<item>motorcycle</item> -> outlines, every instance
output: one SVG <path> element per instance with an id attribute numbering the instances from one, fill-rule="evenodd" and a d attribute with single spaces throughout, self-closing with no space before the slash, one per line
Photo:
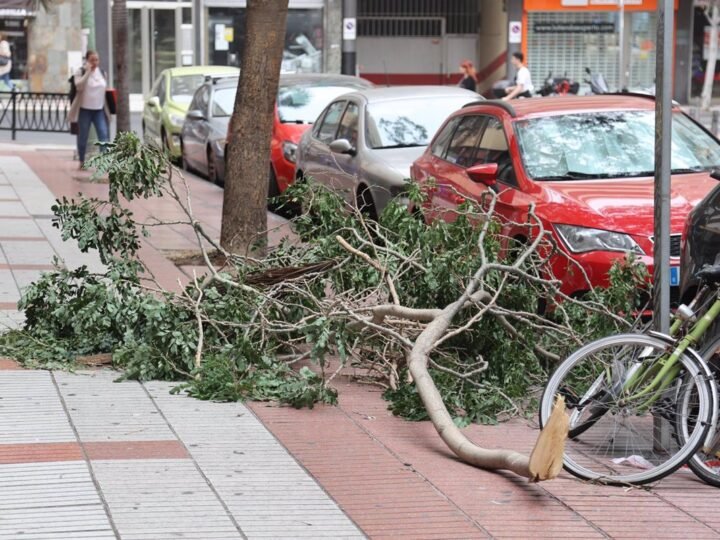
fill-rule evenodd
<path id="1" fill-rule="evenodd" d="M 606 81 L 601 73 L 592 73 L 589 67 L 585 68 L 586 73 L 590 76 L 590 80 L 586 79 L 583 81 L 590 86 L 591 93 L 597 95 L 610 93 L 610 91 Z"/>
<path id="2" fill-rule="evenodd" d="M 564 77 L 553 77 L 552 72 L 550 72 L 543 85 L 538 92 L 540 96 L 577 94 L 579 90 L 579 83 L 573 81 L 565 75 Z"/>

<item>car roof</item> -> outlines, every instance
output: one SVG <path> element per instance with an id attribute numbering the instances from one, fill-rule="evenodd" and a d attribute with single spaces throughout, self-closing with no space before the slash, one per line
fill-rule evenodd
<path id="1" fill-rule="evenodd" d="M 370 88 L 374 86 L 371 82 L 360 77 L 345 75 L 321 73 L 282 73 L 280 76 L 280 85 L 305 85 L 320 84 L 329 86 L 333 85 L 342 86 L 348 86 L 360 88 Z"/>
<path id="2" fill-rule="evenodd" d="M 176 67 L 167 69 L 171 77 L 186 75 L 211 75 L 220 74 L 237 75 L 239 72 L 239 68 L 228 66 L 187 66 L 183 67 Z"/>
<path id="3" fill-rule="evenodd" d="M 565 114 L 620 110 L 641 111 L 655 111 L 655 98 L 651 95 L 622 93 L 624 94 L 614 94 L 583 96 L 554 96 L 538 98 L 519 99 L 508 102 L 493 100 L 489 100 L 466 106 L 466 111 L 472 111 L 474 106 L 478 107 L 490 105 L 506 110 L 512 116 L 516 118 L 546 116 Z M 676 111 L 680 109 L 674 103 Z"/>
<path id="4" fill-rule="evenodd" d="M 411 86 L 378 87 L 360 90 L 345 95 L 342 97 L 361 96 L 369 103 L 397 100 L 412 98 L 449 97 L 464 97 L 468 99 L 468 102 L 483 100 L 482 96 L 474 92 L 458 87 L 413 85 Z"/>

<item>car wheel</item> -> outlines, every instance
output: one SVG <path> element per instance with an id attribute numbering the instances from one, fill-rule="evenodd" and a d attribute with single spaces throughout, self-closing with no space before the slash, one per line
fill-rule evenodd
<path id="1" fill-rule="evenodd" d="M 161 150 L 166 153 L 169 157 L 170 155 L 170 150 L 168 138 L 165 130 L 164 127 L 161 131 Z"/>
<path id="2" fill-rule="evenodd" d="M 378 216 L 375 204 L 370 190 L 367 186 L 363 185 L 358 188 L 358 192 L 356 196 L 356 206 L 360 212 L 373 221 L 377 221 Z"/>
<path id="3" fill-rule="evenodd" d="M 221 183 L 218 174 L 214 154 L 211 148 L 207 148 L 207 177 L 209 181 L 219 185 Z"/>

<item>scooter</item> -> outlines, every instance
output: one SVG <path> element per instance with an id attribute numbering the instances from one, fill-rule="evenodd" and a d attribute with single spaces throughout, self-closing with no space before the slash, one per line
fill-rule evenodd
<path id="1" fill-rule="evenodd" d="M 590 76 L 590 80 L 586 79 L 583 81 L 590 86 L 591 93 L 597 95 L 602 94 L 606 94 L 610 93 L 610 91 L 606 81 L 601 73 L 592 73 L 589 67 L 585 68 L 586 73 Z"/>
<path id="2" fill-rule="evenodd" d="M 566 75 L 563 77 L 553 77 L 551 72 L 550 72 L 543 85 L 537 93 L 542 96 L 577 94 L 579 90 L 579 83 L 573 81 Z"/>

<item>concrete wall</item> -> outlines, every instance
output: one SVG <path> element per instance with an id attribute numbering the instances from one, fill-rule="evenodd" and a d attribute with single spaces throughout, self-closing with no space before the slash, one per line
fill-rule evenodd
<path id="1" fill-rule="evenodd" d="M 325 13 L 324 63 L 324 71 L 330 73 L 341 73 L 342 45 L 342 0 L 326 0 Z"/>
<path id="2" fill-rule="evenodd" d="M 54 6 L 46 13 L 42 9 L 38 11 L 36 17 L 30 22 L 28 32 L 28 73 L 30 91 L 67 92 L 69 87 L 67 81 L 69 74 L 68 51 L 82 51 L 81 14 L 81 0 L 56 0 Z"/>
<path id="3" fill-rule="evenodd" d="M 506 77 L 506 61 L 508 45 L 508 26 L 509 20 L 507 12 L 503 8 L 506 3 L 495 0 L 480 0 L 481 20 L 480 29 L 478 37 L 477 68 L 479 79 L 478 91 L 482 93 L 493 85 L 495 81 Z"/>

